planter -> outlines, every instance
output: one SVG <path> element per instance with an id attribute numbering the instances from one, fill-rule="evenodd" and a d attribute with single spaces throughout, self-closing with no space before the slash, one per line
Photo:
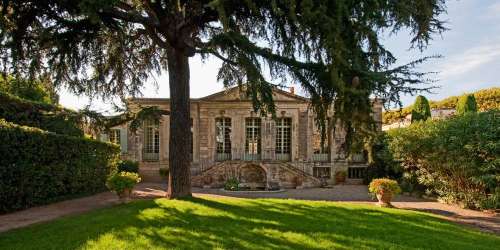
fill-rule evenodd
<path id="1" fill-rule="evenodd" d="M 118 193 L 119 199 L 121 203 L 126 203 L 130 201 L 131 199 L 132 189 L 127 188 L 122 191 L 123 192 Z"/>
<path id="2" fill-rule="evenodd" d="M 393 195 L 391 192 L 380 192 L 382 193 L 377 193 L 376 196 L 378 200 L 378 204 L 377 205 L 381 207 L 393 207 L 391 203 L 391 202 Z"/>

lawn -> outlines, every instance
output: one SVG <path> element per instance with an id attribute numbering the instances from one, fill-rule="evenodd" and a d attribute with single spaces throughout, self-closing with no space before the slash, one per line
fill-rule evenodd
<path id="1" fill-rule="evenodd" d="M 333 249 L 364 249 L 368 248 L 401 249 L 423 248 L 428 249 L 491 249 L 500 246 L 500 237 L 448 222 L 426 213 L 345 203 L 270 199 L 200 198 L 192 198 L 184 200 L 169 200 L 163 199 L 135 201 L 131 203 L 98 210 L 81 215 L 62 218 L 54 221 L 0 234 L 0 249 L 7 249 L 185 249 Z"/>

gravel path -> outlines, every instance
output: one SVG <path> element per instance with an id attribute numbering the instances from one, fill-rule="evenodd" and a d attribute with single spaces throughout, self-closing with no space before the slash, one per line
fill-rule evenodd
<path id="1" fill-rule="evenodd" d="M 33 224 L 52 220 L 64 216 L 78 214 L 93 210 L 98 208 L 110 206 L 119 203 L 116 195 L 110 192 L 105 192 L 92 196 L 60 202 L 43 206 L 36 207 L 21 211 L 3 215 L 0 215 L 0 232 L 22 227 Z M 340 185 L 330 189 L 323 189 L 319 188 L 307 189 L 292 189 L 281 192 L 272 193 L 240 192 L 236 193 L 223 191 L 218 189 L 205 189 L 193 188 L 193 195 L 198 197 L 209 196 L 225 196 L 247 198 L 277 198 L 292 199 L 315 200 L 322 200 L 371 204 L 375 203 L 368 194 L 367 187 L 362 185 Z M 429 200 L 422 199 L 406 196 L 398 196 L 392 204 L 398 208 L 422 211 L 434 213 L 440 215 L 446 219 L 500 235 L 500 216 L 477 211 L 460 208 L 456 206 L 448 205 Z M 147 183 L 140 183 L 134 191 L 135 198 L 140 199 L 150 199 L 164 196 L 165 192 L 166 186 L 161 184 Z"/>

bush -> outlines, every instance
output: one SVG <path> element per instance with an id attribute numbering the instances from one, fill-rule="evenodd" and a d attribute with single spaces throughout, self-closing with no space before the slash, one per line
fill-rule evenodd
<path id="1" fill-rule="evenodd" d="M 477 109 L 482 112 L 491 110 L 500 109 L 500 87 L 495 87 L 493 88 L 485 89 L 474 92 L 473 94 L 477 102 Z M 402 108 L 401 110 L 388 110 L 383 113 L 383 124 L 390 124 L 399 121 L 403 117 L 411 113 L 411 106 Z M 452 96 L 439 101 L 430 101 L 430 105 L 431 109 L 455 109 L 459 98 L 463 96 L 469 94 L 465 94 L 461 96 Z"/>
<path id="2" fill-rule="evenodd" d="M 456 114 L 461 115 L 462 115 L 468 112 L 477 112 L 477 106 L 475 97 L 471 94 L 467 95 L 464 95 L 460 97 L 457 103 L 456 108 Z"/>
<path id="3" fill-rule="evenodd" d="M 389 149 L 388 140 L 386 133 L 382 131 L 375 139 L 372 145 L 373 158 L 373 162 L 369 164 L 369 165 L 365 174 L 364 181 L 365 184 L 369 184 L 373 179 L 378 178 L 385 178 L 383 177 L 400 180 L 402 176 L 402 170 L 400 164 L 394 160 L 392 153 Z"/>
<path id="4" fill-rule="evenodd" d="M 120 161 L 117 165 L 117 168 L 119 172 L 129 172 L 138 173 L 139 169 L 139 163 L 136 161 L 126 160 L 122 160 L 124 161 Z"/>
<path id="5" fill-rule="evenodd" d="M 425 185 L 429 191 L 438 195 L 441 200 L 453 203 L 460 203 L 469 208 L 483 208 L 488 199 L 493 199 L 500 182 L 500 122 L 500 110 L 480 113 L 469 113 L 446 120 L 439 120 L 416 123 L 406 128 L 390 130 L 388 133 L 390 137 L 389 147 L 395 158 L 400 161 L 406 172 L 411 176 L 415 176 L 419 183 Z"/>
<path id="6" fill-rule="evenodd" d="M 90 139 L 73 137 L 55 134 L 35 128 L 21 126 L 0 120 L 0 137 L 2 141 L 0 145 L 0 213 L 12 211 L 83 195 L 95 193 L 106 190 L 105 182 L 108 175 L 116 166 L 119 154 L 119 148 L 113 144 L 100 142 Z"/>
<path id="7" fill-rule="evenodd" d="M 84 134 L 80 126 L 82 119 L 82 115 L 77 112 L 57 106 L 45 103 L 25 100 L 5 93 L 0 92 L 0 119 L 4 119 L 7 121 L 26 126 L 35 127 L 60 134 L 81 137 L 83 137 Z"/>
<path id="8" fill-rule="evenodd" d="M 385 178 L 381 178 L 379 179 L 374 179 L 370 182 L 369 187 L 369 192 L 373 194 L 378 194 L 386 192 L 390 192 L 394 195 L 400 194 L 401 190 L 396 180 L 393 180 Z"/>
<path id="9" fill-rule="evenodd" d="M 5 76 L 0 75 L 0 91 L 14 95 L 24 99 L 46 103 L 52 104 L 57 103 L 59 97 L 56 93 L 52 83 L 47 79 L 32 80 L 20 78 L 15 78 L 11 76 Z"/>
<path id="10" fill-rule="evenodd" d="M 235 178 L 230 178 L 225 182 L 224 189 L 227 190 L 235 191 L 239 190 L 239 181 Z"/>
<path id="11" fill-rule="evenodd" d="M 431 113 L 429 103 L 427 99 L 423 96 L 419 95 L 416 99 L 414 104 L 413 105 L 411 114 L 412 114 L 411 118 L 411 122 L 420 121 L 424 121 L 431 117 Z"/>
<path id="12" fill-rule="evenodd" d="M 132 190 L 136 184 L 140 182 L 142 180 L 141 179 L 137 173 L 127 172 L 117 172 L 112 174 L 107 178 L 106 185 L 110 190 L 114 191 L 119 194 L 124 192 L 123 191 L 127 189 Z"/>

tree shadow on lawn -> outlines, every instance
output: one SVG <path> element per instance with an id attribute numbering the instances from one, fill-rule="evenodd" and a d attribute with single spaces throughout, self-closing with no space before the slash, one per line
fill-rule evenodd
<path id="1" fill-rule="evenodd" d="M 269 199 L 239 199 L 189 198 L 191 199 L 169 201 L 165 199 L 159 199 L 152 201 L 137 201 L 130 204 L 95 211 L 84 215 L 64 218 L 50 223 L 37 225 L 24 229 L 16 230 L 0 235 L 0 246 L 14 247 L 23 246 L 27 248 L 104 249 L 126 249 L 179 248 L 200 249 L 215 248 L 238 249 L 277 249 L 386 248 L 443 248 L 466 249 L 488 249 L 500 244 L 500 238 L 458 226 L 424 213 L 393 209 L 381 209 L 366 205 L 356 205 L 327 202 Z"/>

